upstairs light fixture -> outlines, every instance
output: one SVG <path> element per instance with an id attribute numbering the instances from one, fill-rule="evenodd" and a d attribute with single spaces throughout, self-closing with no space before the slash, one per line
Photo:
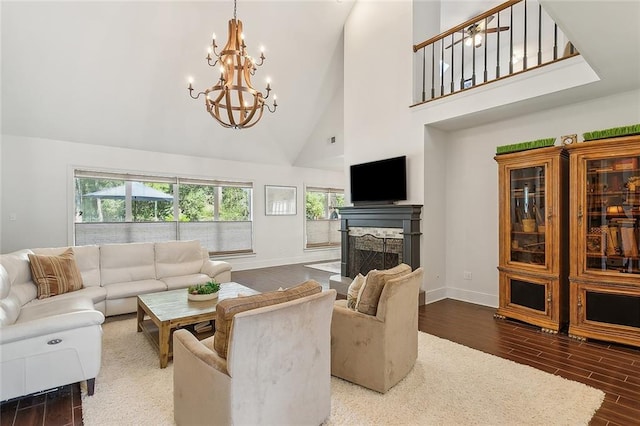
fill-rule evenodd
<path id="1" fill-rule="evenodd" d="M 206 59 L 209 66 L 214 67 L 219 64 L 220 77 L 215 85 L 194 96 L 193 79 L 190 78 L 188 88 L 190 96 L 194 99 L 198 99 L 200 95 L 204 95 L 206 109 L 223 127 L 237 129 L 249 128 L 255 125 L 262 117 L 265 106 L 272 113 L 276 111 L 277 105 L 276 97 L 274 94 L 272 107 L 265 102 L 271 92 L 270 81 L 267 77 L 266 96 L 254 89 L 251 83 L 251 78 L 255 73 L 258 67 L 263 65 L 265 59 L 263 47 L 258 61 L 246 53 L 242 22 L 236 18 L 236 0 L 234 0 L 234 8 L 233 19 L 229 21 L 228 26 L 229 31 L 228 40 L 222 51 L 218 55 L 215 32 L 212 37 L 212 45 L 208 49 L 208 53 Z"/>

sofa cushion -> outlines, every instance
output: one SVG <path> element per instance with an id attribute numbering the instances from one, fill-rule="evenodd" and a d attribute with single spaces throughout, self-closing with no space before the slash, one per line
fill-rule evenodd
<path id="1" fill-rule="evenodd" d="M 99 246 L 95 245 L 89 245 L 85 246 L 72 246 L 76 263 L 81 274 L 84 287 L 100 286 L 100 253 Z M 33 253 L 40 255 L 60 255 L 70 247 L 58 247 L 56 248 L 41 248 L 33 249 Z"/>
<path id="2" fill-rule="evenodd" d="M 351 309 L 355 309 L 358 296 L 360 290 L 364 283 L 365 283 L 366 277 L 359 273 L 354 279 L 348 288 L 347 293 L 347 306 Z"/>
<path id="3" fill-rule="evenodd" d="M 94 311 L 94 307 L 93 303 L 89 298 L 79 297 L 63 299 L 55 298 L 49 303 L 35 303 L 27 305 L 23 307 L 17 323 L 22 323 L 44 318 L 50 318 L 56 315 L 64 315 L 72 312 L 85 311 Z"/>
<path id="4" fill-rule="evenodd" d="M 75 261 L 74 253 L 72 248 L 69 248 L 60 255 L 40 255 L 28 254 L 33 279 L 38 288 L 38 299 L 41 299 L 81 289 L 82 287 L 82 277 Z"/>
<path id="5" fill-rule="evenodd" d="M 156 272 L 157 278 L 172 277 L 200 273 L 202 269 L 204 259 L 202 253 L 202 248 L 199 241 L 172 241 L 168 242 L 155 243 L 155 252 Z"/>
<path id="6" fill-rule="evenodd" d="M 29 302 L 33 300 L 37 300 L 37 287 L 34 282 L 29 281 L 29 282 L 18 284 L 13 284 L 11 290 L 11 294 L 16 296 L 22 306 Z"/>
<path id="7" fill-rule="evenodd" d="M 411 272 L 411 267 L 403 263 L 395 267 L 387 270 L 372 270 L 367 275 L 365 283 L 361 289 L 356 306 L 357 311 L 370 315 L 376 315 L 378 303 L 383 289 L 387 281 L 398 278 Z"/>
<path id="8" fill-rule="evenodd" d="M 9 296 L 0 300 L 0 328 L 10 325 L 16 322 L 21 310 L 21 304 L 19 299 L 14 294 L 10 294 Z"/>
<path id="9" fill-rule="evenodd" d="M 103 286 L 117 283 L 156 279 L 155 264 L 154 243 L 125 243 L 123 244 L 105 244 L 100 247 L 100 259 L 101 283 Z"/>
<path id="10" fill-rule="evenodd" d="M 130 297 L 134 297 L 138 295 L 168 290 L 167 289 L 166 284 L 161 281 L 153 279 L 148 280 L 144 280 L 111 284 L 105 287 L 107 292 L 106 298 L 107 300 L 120 299 Z"/>
<path id="11" fill-rule="evenodd" d="M 237 313 L 253 309 L 276 304 L 297 299 L 321 292 L 323 287 L 317 282 L 313 280 L 308 281 L 282 291 L 275 291 L 254 295 L 228 299 L 223 300 L 218 303 L 216 309 L 216 330 L 214 334 L 214 347 L 219 356 L 226 359 L 228 351 L 230 334 L 233 318 Z"/>
<path id="12" fill-rule="evenodd" d="M 0 299 L 4 299 L 5 298 L 9 295 L 11 288 L 11 284 L 8 273 L 7 272 L 5 268 L 0 263 Z"/>
<path id="13" fill-rule="evenodd" d="M 33 254 L 32 250 L 25 249 L 2 255 L 0 255 L 0 262 L 5 268 L 9 276 L 9 279 L 12 285 L 24 283 L 32 281 L 28 254 Z"/>
<path id="14" fill-rule="evenodd" d="M 212 280 L 207 274 L 191 274 L 182 276 L 170 277 L 165 277 L 161 279 L 166 285 L 168 290 L 172 290 L 182 288 L 186 288 L 192 285 L 199 284 L 203 284 L 208 282 Z"/>
<path id="15" fill-rule="evenodd" d="M 1 264 L 0 266 L 0 327 L 12 324 L 15 322 L 19 314 L 21 305 L 19 300 L 15 295 L 11 295 L 11 285 L 7 271 Z"/>
<path id="16" fill-rule="evenodd" d="M 98 287 L 95 286 L 91 287 L 85 287 L 79 290 L 63 294 L 48 298 L 42 299 L 35 299 L 24 305 L 26 307 L 38 304 L 43 304 L 50 303 L 55 300 L 62 300 L 77 297 L 89 299 L 95 304 L 97 304 L 105 300 L 107 291 L 104 287 Z"/>

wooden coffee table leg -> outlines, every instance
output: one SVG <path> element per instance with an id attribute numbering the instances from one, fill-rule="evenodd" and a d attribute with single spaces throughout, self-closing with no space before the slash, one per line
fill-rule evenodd
<path id="1" fill-rule="evenodd" d="M 138 300 L 137 311 L 137 332 L 142 332 L 142 323 L 144 319 L 144 311 Z"/>
<path id="2" fill-rule="evenodd" d="M 160 368 L 166 368 L 168 363 L 169 353 L 169 343 L 170 331 L 169 322 L 161 322 L 159 329 L 159 350 L 160 364 Z"/>

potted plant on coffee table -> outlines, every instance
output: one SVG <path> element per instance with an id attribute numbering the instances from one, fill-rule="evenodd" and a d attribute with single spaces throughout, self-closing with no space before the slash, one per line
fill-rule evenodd
<path id="1" fill-rule="evenodd" d="M 187 290 L 188 292 L 188 299 L 193 301 L 197 301 L 212 300 L 217 298 L 220 287 L 220 284 L 215 281 L 210 281 L 204 284 L 200 284 L 189 286 Z"/>

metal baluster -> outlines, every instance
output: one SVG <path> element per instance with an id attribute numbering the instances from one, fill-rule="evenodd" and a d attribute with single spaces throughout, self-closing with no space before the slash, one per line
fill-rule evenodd
<path id="1" fill-rule="evenodd" d="M 432 56 L 431 60 L 432 64 L 431 93 L 431 99 L 435 99 L 435 55 L 434 51 L 435 47 L 435 43 L 433 43 L 432 46 Z"/>
<path id="2" fill-rule="evenodd" d="M 524 6 L 524 43 L 523 64 L 523 70 L 525 70 L 528 68 L 527 63 L 527 2 L 528 1 L 524 0 L 523 4 Z"/>
<path id="3" fill-rule="evenodd" d="M 464 48 L 465 44 L 464 37 L 464 31 L 461 33 L 463 34 L 462 38 L 461 47 L 461 75 L 460 86 L 460 90 L 464 90 Z"/>
<path id="4" fill-rule="evenodd" d="M 455 49 L 453 45 L 454 39 L 454 34 L 452 34 L 451 37 L 451 65 L 451 89 L 450 93 L 452 93 L 455 91 L 454 84 L 454 49 Z"/>
<path id="5" fill-rule="evenodd" d="M 426 62 L 425 47 L 421 48 L 423 56 L 422 67 L 422 101 L 423 103 L 426 99 L 425 84 L 426 84 L 425 79 L 426 79 L 425 74 Z"/>
<path id="6" fill-rule="evenodd" d="M 440 96 L 444 96 L 444 49 L 444 39 L 442 39 L 441 41 L 440 39 L 441 49 L 441 60 L 439 66 L 439 74 L 441 83 L 440 90 Z"/>
<path id="7" fill-rule="evenodd" d="M 538 12 L 538 65 L 540 65 L 542 61 L 542 11 L 542 7 L 543 6 L 539 5 Z"/>
<path id="8" fill-rule="evenodd" d="M 472 53 L 472 86 L 475 85 L 476 79 L 476 49 L 477 51 L 475 44 L 475 34 L 472 39 L 472 45 L 471 43 Z"/>
<path id="9" fill-rule="evenodd" d="M 510 45 L 509 64 L 509 74 L 513 74 L 513 6 L 511 6 L 510 9 Z"/>
<path id="10" fill-rule="evenodd" d="M 500 35 L 501 31 L 497 31 L 497 46 L 496 53 L 497 51 L 496 64 L 496 79 L 500 77 L 500 46 L 501 48 L 500 39 Z M 497 27 L 500 28 L 500 12 L 498 12 L 497 17 Z"/>
<path id="11" fill-rule="evenodd" d="M 558 33 L 557 35 L 558 29 L 557 24 L 554 23 L 554 40 L 553 55 L 553 59 L 556 60 L 557 58 L 557 39 Z"/>
<path id="12" fill-rule="evenodd" d="M 487 37 L 484 44 L 484 73 L 483 80 L 486 84 L 488 78 L 487 71 L 487 53 L 488 37 Z M 485 18 L 485 30 L 486 30 L 488 23 L 487 18 Z"/>

